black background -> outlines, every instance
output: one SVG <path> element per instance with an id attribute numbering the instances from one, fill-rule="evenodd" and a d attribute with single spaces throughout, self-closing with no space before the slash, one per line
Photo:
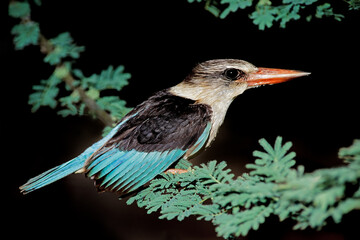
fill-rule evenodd
<path id="1" fill-rule="evenodd" d="M 359 12 L 347 10 L 347 5 L 340 1 L 335 11 L 343 11 L 345 18 L 341 23 L 331 19 L 314 20 L 309 23 L 303 20 L 288 23 L 287 28 L 282 29 L 277 26 L 260 32 L 247 16 L 250 12 L 246 10 L 229 16 L 224 20 L 217 19 L 198 4 L 189 4 L 186 0 L 174 1 L 61 1 L 44 1 L 43 6 L 32 8 L 32 18 L 40 23 L 41 32 L 49 39 L 69 30 L 77 44 L 85 46 L 86 50 L 75 64 L 87 75 L 98 73 L 109 66 L 124 65 L 126 71 L 132 74 L 131 83 L 118 94 L 128 102 L 128 106 L 135 106 L 154 92 L 174 85 L 181 81 L 198 62 L 218 58 L 237 58 L 246 60 L 257 66 L 293 69 L 311 72 L 311 76 L 298 79 L 282 84 L 249 90 L 235 100 L 229 110 L 225 123 L 212 147 L 193 161 L 197 164 L 214 159 L 227 161 L 230 168 L 238 175 L 245 171 L 244 164 L 253 162 L 252 151 L 260 148 L 257 141 L 263 137 L 272 142 L 280 135 L 287 141 L 292 141 L 298 164 L 304 165 L 307 173 L 316 169 L 342 165 L 341 160 L 337 160 L 337 151 L 341 147 L 350 145 L 354 138 L 360 138 L 358 110 L 359 106 L 358 82 L 359 78 Z M 49 77 L 53 68 L 43 62 L 43 56 L 36 45 L 14 52 L 10 30 L 18 21 L 7 16 L 6 0 L 1 5 L 2 34 L 0 52 L 2 58 L 1 113 L 2 159 L 2 173 L 3 196 L 6 200 L 2 210 L 3 221 L 7 231 L 2 235 L 17 239 L 149 239 L 217 239 L 212 223 L 197 221 L 193 218 L 180 221 L 157 220 L 158 214 L 147 215 L 146 210 L 127 205 L 112 194 L 98 194 L 93 186 L 92 181 L 78 175 L 74 175 L 31 194 L 22 197 L 17 188 L 27 179 L 74 157 L 101 136 L 102 123 L 87 117 L 74 117 L 62 118 L 53 110 L 44 107 L 33 115 L 27 102 L 33 84 Z M 314 230 L 292 231 L 293 221 L 280 222 L 273 216 L 257 231 L 251 231 L 246 239 L 262 239 L 269 236 L 275 239 L 344 239 L 357 238 L 353 234 L 357 231 L 359 212 L 353 212 L 345 217 L 342 223 L 338 225 L 331 223 L 320 232 Z"/>

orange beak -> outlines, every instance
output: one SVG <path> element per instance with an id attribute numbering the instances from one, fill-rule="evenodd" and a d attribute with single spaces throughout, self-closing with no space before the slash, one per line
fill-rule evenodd
<path id="1" fill-rule="evenodd" d="M 258 68 L 258 71 L 255 72 L 250 74 L 246 80 L 248 84 L 248 88 L 249 88 L 270 84 L 275 84 L 284 82 L 294 78 L 295 78 L 308 75 L 311 73 L 293 70 L 278 69 L 268 68 Z"/>

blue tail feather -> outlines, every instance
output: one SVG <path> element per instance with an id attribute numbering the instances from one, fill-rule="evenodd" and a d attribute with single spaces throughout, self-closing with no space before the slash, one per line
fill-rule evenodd
<path id="1" fill-rule="evenodd" d="M 130 118 L 137 114 L 134 114 L 122 122 L 117 125 L 116 127 L 112 129 L 108 135 L 92 145 L 88 148 L 81 154 L 77 157 L 65 163 L 51 169 L 35 177 L 28 180 L 28 182 L 21 186 L 19 188 L 23 194 L 26 194 L 43 187 L 65 177 L 83 168 L 85 164 L 87 159 L 102 146 L 116 133 L 120 126 L 124 123 Z"/>
<path id="2" fill-rule="evenodd" d="M 76 158 L 74 159 L 69 161 L 65 163 L 51 169 L 35 177 L 30 179 L 27 183 L 20 187 L 21 193 L 26 194 L 43 187 L 54 182 L 71 174 L 77 171 L 82 168 L 84 164 L 86 159 L 82 159 Z"/>

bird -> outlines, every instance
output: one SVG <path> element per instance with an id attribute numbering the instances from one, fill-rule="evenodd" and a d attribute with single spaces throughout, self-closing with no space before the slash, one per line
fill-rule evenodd
<path id="1" fill-rule="evenodd" d="M 22 194 L 26 194 L 43 187 L 74 173 L 82 173 L 94 180 L 98 191 L 127 192 L 132 192 L 147 184 L 151 180 L 161 173 L 169 169 L 175 163 L 182 159 L 188 160 L 201 151 L 209 147 L 215 138 L 224 120 L 227 110 L 234 99 L 248 89 L 271 84 L 281 83 L 294 78 L 305 76 L 311 74 L 303 71 L 256 67 L 247 61 L 236 59 L 216 59 L 198 63 L 182 82 L 172 87 L 157 92 L 141 103 L 123 117 L 120 121 L 106 136 L 89 147 L 80 155 L 29 180 L 23 185 L 19 187 Z"/>

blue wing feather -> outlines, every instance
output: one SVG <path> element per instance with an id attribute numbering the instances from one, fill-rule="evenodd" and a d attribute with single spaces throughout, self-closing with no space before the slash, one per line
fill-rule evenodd
<path id="1" fill-rule="evenodd" d="M 184 155 L 186 151 L 178 149 L 173 151 L 172 152 L 171 156 L 167 156 L 160 162 L 156 164 L 154 164 L 150 167 L 144 172 L 142 173 L 140 177 L 133 180 L 124 190 L 131 188 L 130 191 L 136 190 L 138 188 L 154 178 L 157 175 L 161 173 L 167 169 L 171 165 L 178 160 Z"/>
<path id="2" fill-rule="evenodd" d="M 129 172 L 125 177 L 124 175 L 124 181 L 128 179 L 134 179 L 141 175 L 147 168 L 153 164 L 156 159 L 160 156 L 161 152 L 149 152 L 146 158 L 142 159 L 141 164 L 140 162 L 138 166 L 134 166 Z M 109 186 L 115 182 L 115 180 L 113 180 L 111 181 L 105 185 L 105 188 L 109 187 Z"/>
<path id="3" fill-rule="evenodd" d="M 88 173 L 88 177 L 93 177 L 99 181 L 99 188 L 106 190 L 117 191 L 128 184 L 134 185 L 140 181 L 141 185 L 137 186 L 134 190 L 149 181 L 183 156 L 186 150 L 177 149 L 172 151 L 156 152 L 147 153 L 145 152 L 138 152 L 135 150 L 125 152 L 115 149 L 113 149 L 106 154 L 112 155 L 110 157 L 104 156 L 101 161 L 91 168 Z"/>
<path id="4" fill-rule="evenodd" d="M 144 159 L 148 153 L 142 152 L 137 152 L 134 150 L 132 150 L 136 152 L 136 153 L 133 157 L 129 159 L 121 165 L 119 166 L 110 173 L 108 177 L 107 175 L 104 180 L 104 183 L 108 182 L 110 180 L 109 184 L 113 185 L 115 181 L 116 183 L 120 181 L 122 177 L 128 173 L 133 167 L 133 165 L 136 165 Z"/>
<path id="5" fill-rule="evenodd" d="M 136 151 L 120 151 L 117 149 L 112 149 L 112 150 L 104 154 L 106 160 L 97 164 L 94 168 L 90 170 L 88 174 L 90 177 L 94 175 L 99 172 L 99 174 L 96 178 L 100 178 L 106 175 L 110 172 L 130 159 L 136 154 Z"/>
<path id="6" fill-rule="evenodd" d="M 133 175 L 129 176 L 127 181 L 126 181 L 121 185 L 125 186 L 125 185 L 129 184 L 128 187 L 123 190 L 126 190 L 137 183 L 137 185 L 130 190 L 134 190 L 139 187 L 143 184 L 147 182 L 146 180 L 148 179 L 142 180 L 143 179 L 140 175 L 146 176 L 147 175 L 155 168 L 153 164 L 152 167 L 145 167 L 139 170 Z M 190 155 L 190 156 L 195 154 L 196 153 L 203 147 L 207 140 L 208 139 L 211 127 L 211 123 L 208 123 L 206 127 L 196 143 L 194 144 L 195 148 Z M 164 170 L 168 168 L 171 164 L 178 160 L 183 156 L 185 152 L 178 149 L 171 152 L 175 153 L 174 154 L 172 158 L 169 158 L 169 161 L 167 165 L 165 162 L 165 167 L 161 168 L 163 170 L 155 171 L 158 173 L 154 176 L 148 176 L 149 180 L 148 181 Z"/>
<path id="7" fill-rule="evenodd" d="M 175 150 L 171 151 L 166 151 L 161 154 L 159 158 L 154 161 L 152 165 L 143 172 L 139 177 L 134 180 L 139 181 L 143 179 L 150 179 L 144 182 L 144 184 L 152 179 L 154 177 L 151 177 L 152 173 L 155 173 L 155 176 L 162 172 L 159 168 L 159 166 L 161 166 L 165 163 L 169 161 L 170 161 L 174 162 L 172 158 L 173 153 L 178 150 Z M 123 184 L 118 187 L 119 190 L 126 185 L 124 184 Z M 128 187 L 125 189 L 123 190 L 127 190 L 130 186 L 134 184 L 135 183 L 130 183 Z M 183 152 L 182 154 L 186 151 L 181 151 Z M 176 158 L 175 161 L 177 160 Z"/>
<path id="8" fill-rule="evenodd" d="M 122 175 L 118 176 L 116 180 L 110 185 L 110 189 L 113 191 L 119 191 L 120 189 L 121 184 L 124 182 L 124 177 L 125 177 L 124 175 L 126 174 L 120 174 Z M 141 162 L 145 159 L 143 158 L 140 158 L 137 162 L 141 167 Z M 140 167 L 136 165 L 138 169 Z M 157 158 L 156 160 L 158 160 Z"/>
<path id="9" fill-rule="evenodd" d="M 101 178 L 107 175 L 111 172 L 117 167 L 123 163 L 128 158 L 132 157 L 135 153 L 131 151 L 123 153 L 120 157 L 119 157 L 114 161 L 109 164 L 100 171 L 98 175 L 98 178 Z"/>
<path id="10" fill-rule="evenodd" d="M 108 165 L 118 161 L 119 160 L 119 155 L 115 154 L 104 154 L 103 156 L 99 157 L 99 161 L 95 166 L 88 168 L 92 170 L 90 170 L 87 175 L 91 177 L 92 176 L 96 174 L 104 169 L 104 167 L 108 166 Z M 122 153 L 124 156 L 123 152 Z"/>
<path id="11" fill-rule="evenodd" d="M 210 134 L 211 127 L 211 123 L 209 122 L 201 135 L 197 141 L 194 145 L 195 149 L 193 150 L 189 156 L 195 155 L 199 150 L 203 148 L 204 144 L 206 143 L 208 138 Z"/>
<path id="12" fill-rule="evenodd" d="M 192 147 L 191 149 L 174 149 L 161 152 L 157 151 L 151 152 L 143 152 L 134 150 L 126 151 L 122 151 L 114 147 L 93 160 L 88 167 L 88 176 L 96 179 L 98 184 L 99 189 L 103 190 L 118 191 L 122 189 L 126 190 L 130 189 L 131 191 L 135 190 L 146 183 L 165 170 L 175 162 L 184 156 L 187 152 L 191 150 L 191 155 L 193 155 L 203 147 L 207 140 L 211 129 L 211 124 L 209 123 L 197 141 Z"/>

